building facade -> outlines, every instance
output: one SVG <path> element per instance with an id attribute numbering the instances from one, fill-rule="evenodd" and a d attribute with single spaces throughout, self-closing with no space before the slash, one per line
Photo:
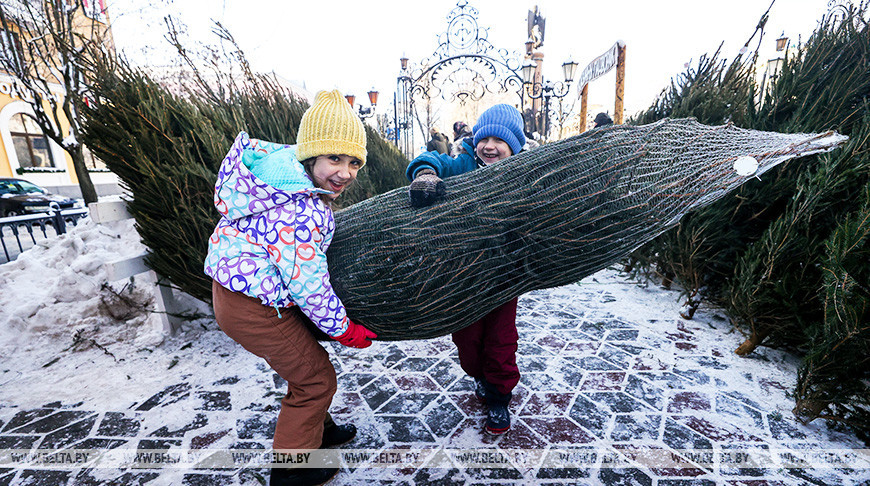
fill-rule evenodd
<path id="1" fill-rule="evenodd" d="M 72 159 L 58 144 L 45 136 L 37 124 L 27 90 L 22 89 L 14 77 L 0 70 L 0 177 L 10 177 L 21 178 L 46 188 L 50 191 L 69 196 L 79 197 L 78 179 L 75 172 Z M 76 15 L 76 24 L 87 30 L 96 22 L 106 33 L 104 42 L 112 42 L 104 0 L 83 0 Z M 85 148 L 85 158 L 91 178 L 99 195 L 119 193 L 118 178 L 105 168 L 104 164 L 93 156 Z M 17 33 L 0 30 L 0 56 L 7 56 L 10 49 L 17 48 L 20 42 Z M 61 84 L 49 82 L 48 86 L 52 96 L 62 101 L 65 91 Z M 61 133 L 69 133 L 69 123 L 61 112 L 59 116 Z M 14 1 L 4 0 L 4 8 L 13 8 Z M 46 111 L 50 113 L 50 108 L 46 105 Z"/>

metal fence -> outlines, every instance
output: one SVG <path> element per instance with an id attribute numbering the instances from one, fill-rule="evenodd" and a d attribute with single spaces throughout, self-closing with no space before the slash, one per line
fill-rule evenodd
<path id="1" fill-rule="evenodd" d="M 67 225 L 74 225 L 82 219 L 88 216 L 88 208 L 60 211 L 55 202 L 51 212 L 28 215 L 0 218 L 0 244 L 2 244 L 4 258 L 0 263 L 5 263 L 11 261 L 21 253 L 37 244 L 38 240 L 42 241 L 54 236 L 66 233 Z"/>

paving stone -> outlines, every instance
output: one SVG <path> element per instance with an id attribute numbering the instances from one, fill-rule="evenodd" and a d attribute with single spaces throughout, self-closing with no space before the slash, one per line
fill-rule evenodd
<path id="1" fill-rule="evenodd" d="M 427 372 L 434 381 L 444 388 L 448 388 L 453 382 L 466 375 L 458 364 L 451 359 L 447 358 L 442 360 L 427 370 Z"/>
<path id="2" fill-rule="evenodd" d="M 590 337 L 595 340 L 601 340 L 604 336 L 606 332 L 606 328 L 602 322 L 597 322 L 593 323 L 589 322 L 584 322 L 579 328 L 582 333 Z"/>
<path id="3" fill-rule="evenodd" d="M 585 374 L 580 390 L 584 391 L 603 390 L 617 390 L 621 389 L 627 373 L 621 372 L 589 372 Z"/>
<path id="4" fill-rule="evenodd" d="M 652 486 L 654 479 L 639 469 L 631 468 L 602 468 L 598 474 L 598 479 L 604 484 L 608 486 Z"/>
<path id="5" fill-rule="evenodd" d="M 613 429 L 609 437 L 614 441 L 620 442 L 633 441 L 652 441 L 658 439 L 660 426 L 662 422 L 662 415 L 621 414 L 616 416 Z"/>
<path id="6" fill-rule="evenodd" d="M 705 394 L 697 392 L 677 392 L 670 397 L 667 411 L 671 413 L 679 413 L 699 411 L 707 411 L 711 410 L 710 398 Z"/>
<path id="7" fill-rule="evenodd" d="M 610 330 L 606 335 L 605 340 L 608 341 L 633 341 L 637 339 L 639 334 L 639 331 L 635 329 L 618 329 L 614 330 Z"/>
<path id="8" fill-rule="evenodd" d="M 369 373 L 346 372 L 337 376 L 338 388 L 340 390 L 353 391 L 359 391 L 364 386 L 371 382 L 379 376 L 375 374 Z"/>
<path id="9" fill-rule="evenodd" d="M 227 429 L 215 432 L 209 432 L 191 437 L 190 444 L 191 449 L 204 449 L 209 447 L 219 440 L 228 435 L 233 429 Z"/>
<path id="10" fill-rule="evenodd" d="M 552 357 L 536 356 L 527 356 L 521 354 L 517 356 L 517 364 L 519 369 L 522 374 L 529 372 L 544 372 L 548 367 L 553 358 Z"/>
<path id="11" fill-rule="evenodd" d="M 55 410 L 49 409 L 35 409 L 18 412 L 14 415 L 2 430 L 4 432 L 10 432 L 17 428 L 49 415 L 55 412 Z"/>
<path id="12" fill-rule="evenodd" d="M 399 390 L 386 376 L 382 376 L 360 389 L 360 394 L 363 399 L 371 410 L 376 410 L 380 407 L 396 394 Z"/>
<path id="13" fill-rule="evenodd" d="M 617 413 L 642 412 L 654 412 L 654 408 L 626 393 L 621 391 L 609 391 L 605 392 L 584 392 L 584 394 L 594 401 L 606 405 L 612 412 Z"/>
<path id="14" fill-rule="evenodd" d="M 512 417 L 512 421 L 510 430 L 498 438 L 498 444 L 502 449 L 515 450 L 530 450 L 545 449 L 550 445 L 542 436 L 531 429 L 525 422 L 523 418 Z"/>
<path id="15" fill-rule="evenodd" d="M 423 420 L 437 437 L 447 437 L 465 417 L 455 404 L 444 395 L 435 400 L 434 405 L 430 409 L 425 411 L 422 416 Z"/>
<path id="16" fill-rule="evenodd" d="M 611 415 L 609 412 L 604 410 L 592 401 L 582 395 L 578 395 L 575 400 L 574 404 L 569 412 L 571 418 L 600 439 L 604 439 Z"/>
<path id="17" fill-rule="evenodd" d="M 567 344 L 564 340 L 558 338 L 551 335 L 545 335 L 537 340 L 536 343 L 543 348 L 557 355 Z"/>
<path id="18" fill-rule="evenodd" d="M 204 427 L 209 424 L 208 416 L 202 413 L 197 413 L 191 420 L 190 422 L 178 428 L 164 426 L 147 435 L 150 437 L 183 437 L 187 432 Z"/>
<path id="19" fill-rule="evenodd" d="M 761 438 L 745 432 L 734 426 L 728 424 L 714 425 L 704 418 L 693 415 L 692 416 L 676 417 L 672 419 L 709 438 L 718 442 L 730 443 L 739 442 L 762 442 Z"/>
<path id="20" fill-rule="evenodd" d="M 609 343 L 601 346 L 598 353 L 598 357 L 599 357 L 614 365 L 614 369 L 629 369 L 635 361 L 635 357 L 618 347 L 613 346 Z"/>
<path id="21" fill-rule="evenodd" d="M 18 435 L 14 436 L 0 436 L 0 449 L 30 449 L 43 437 L 36 435 L 28 436 L 22 435 Z"/>
<path id="22" fill-rule="evenodd" d="M 25 469 L 19 473 L 15 482 L 9 484 L 33 486 L 56 486 L 66 484 L 72 475 L 71 471 L 45 470 L 31 470 Z"/>
<path id="23" fill-rule="evenodd" d="M 530 417 L 524 417 L 523 420 L 530 429 L 543 437 L 551 444 L 555 445 L 591 443 L 595 440 L 593 436 L 588 433 L 575 423 L 569 419 L 564 417 L 544 418 Z"/>
<path id="24" fill-rule="evenodd" d="M 107 450 L 119 448 L 124 445 L 129 445 L 130 441 L 123 439 L 95 438 L 91 437 L 70 445 L 68 448 L 73 449 Z"/>
<path id="25" fill-rule="evenodd" d="M 639 378 L 640 375 L 628 375 L 625 385 L 623 389 L 625 393 L 646 404 L 657 410 L 662 410 L 666 402 L 666 395 L 664 390 L 660 387 L 643 379 Z"/>
<path id="26" fill-rule="evenodd" d="M 377 415 L 376 420 L 384 430 L 388 441 L 402 443 L 435 442 L 435 439 L 423 422 L 418 417 L 414 417 L 383 415 Z"/>
<path id="27" fill-rule="evenodd" d="M 141 426 L 139 418 L 132 418 L 121 412 L 106 412 L 96 432 L 97 436 L 106 436 L 113 437 L 117 436 L 124 437 L 133 437 L 137 435 Z"/>
<path id="28" fill-rule="evenodd" d="M 48 412 L 54 412 L 36 420 L 32 420 L 34 416 L 28 417 L 32 419 L 24 421 L 22 425 L 17 425 L 15 418 L 11 421 L 5 432 L 10 432 L 18 434 L 45 434 L 79 421 L 90 416 L 95 416 L 95 412 L 85 411 L 57 411 L 51 410 Z"/>
<path id="29" fill-rule="evenodd" d="M 784 416 L 778 412 L 773 412 L 768 414 L 768 423 L 771 434 L 776 440 L 804 440 L 807 436 L 805 432 L 801 429 L 799 424 L 791 417 Z"/>
<path id="30" fill-rule="evenodd" d="M 233 385 L 239 382 L 241 378 L 234 376 L 232 377 L 227 377 L 220 380 L 214 382 L 212 386 L 224 386 Z"/>
<path id="31" fill-rule="evenodd" d="M 660 479 L 656 482 L 658 486 L 716 486 L 717 482 L 712 480 L 706 479 Z"/>
<path id="32" fill-rule="evenodd" d="M 433 381 L 426 373 L 404 373 L 394 376 L 393 375 L 393 380 L 400 390 L 405 391 L 431 391 L 436 392 L 441 390 L 440 386 Z"/>
<path id="33" fill-rule="evenodd" d="M 87 469 L 78 473 L 74 479 L 75 486 L 141 486 L 145 485 L 159 477 L 159 473 L 155 472 L 145 472 L 137 473 L 129 472 L 108 474 L 104 468 L 98 471 Z"/>
<path id="34" fill-rule="evenodd" d="M 436 468 L 422 468 L 416 472 L 413 477 L 413 484 L 417 484 L 437 486 L 450 486 L 460 484 L 465 484 L 468 478 L 459 470 L 455 468 L 450 469 Z"/>
<path id="35" fill-rule="evenodd" d="M 521 378 L 520 379 L 524 386 L 533 391 L 538 392 L 564 390 L 567 385 L 562 381 L 560 379 L 549 373 L 522 373 Z M 578 380 L 582 380 L 582 376 Z"/>
<path id="36" fill-rule="evenodd" d="M 523 479 L 523 475 L 513 467 L 500 467 L 496 468 L 465 468 L 464 473 L 473 481 L 485 481 L 488 483 L 492 481 L 497 481 L 497 484 L 503 484 L 507 481 Z"/>
<path id="37" fill-rule="evenodd" d="M 568 343 L 564 349 L 562 355 L 582 354 L 591 355 L 595 355 L 601 343 L 597 341 L 574 341 Z"/>
<path id="38" fill-rule="evenodd" d="M 136 410 L 141 411 L 147 411 L 159 406 L 164 406 L 188 397 L 191 386 L 187 382 L 173 385 L 167 387 L 163 390 L 154 395 L 141 404 Z"/>
<path id="39" fill-rule="evenodd" d="M 193 474 L 186 474 L 183 476 L 182 485 L 187 486 L 227 486 L 236 482 L 234 476 L 227 474 L 204 474 L 197 473 Z"/>
<path id="40" fill-rule="evenodd" d="M 142 439 L 138 441 L 137 448 L 139 450 L 170 450 L 174 447 L 177 448 L 182 445 L 182 439 L 167 439 L 159 438 L 157 439 Z"/>
<path id="41" fill-rule="evenodd" d="M 380 407 L 378 411 L 380 413 L 395 415 L 414 415 L 419 413 L 433 402 L 439 395 L 436 393 L 400 392 L 396 394 Z"/>
<path id="42" fill-rule="evenodd" d="M 270 416 L 258 415 L 237 420 L 236 426 L 237 436 L 241 439 L 271 439 L 274 434 L 275 427 L 277 420 L 277 415 Z"/>
<path id="43" fill-rule="evenodd" d="M 55 449 L 62 448 L 70 444 L 88 437 L 96 423 L 97 418 L 97 414 L 93 414 L 82 420 L 69 424 L 46 435 L 39 445 L 43 449 Z"/>
<path id="44" fill-rule="evenodd" d="M 712 449 L 713 445 L 710 440 L 686 427 L 676 422 L 670 418 L 666 418 L 664 433 L 662 441 L 670 447 L 677 450 L 692 449 Z"/>
<path id="45" fill-rule="evenodd" d="M 566 414 L 574 395 L 571 393 L 532 393 L 521 410 L 520 415 L 539 416 L 561 416 Z"/>
<path id="46" fill-rule="evenodd" d="M 201 403 L 193 407 L 194 410 L 215 411 L 220 410 L 227 411 L 232 410 L 231 403 L 231 395 L 229 391 L 199 391 L 195 393 L 195 399 Z"/>
<path id="47" fill-rule="evenodd" d="M 273 381 L 273 385 L 275 389 L 280 390 L 286 390 L 288 382 L 279 375 L 277 373 L 273 373 L 272 377 Z"/>

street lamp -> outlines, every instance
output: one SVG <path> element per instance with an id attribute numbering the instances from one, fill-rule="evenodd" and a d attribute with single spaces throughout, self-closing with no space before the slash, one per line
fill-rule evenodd
<path id="1" fill-rule="evenodd" d="M 777 52 L 781 52 L 786 49 L 789 38 L 785 35 L 784 30 L 780 37 L 776 40 L 776 50 Z"/>
<path id="2" fill-rule="evenodd" d="M 374 115 L 379 93 L 373 88 L 367 93 L 371 106 L 365 107 L 359 104 L 358 115 L 362 120 L 368 118 Z M 355 106 L 355 96 L 351 94 L 344 96 L 353 109 Z"/>
<path id="3" fill-rule="evenodd" d="M 574 79 L 579 64 L 570 59 L 562 64 L 564 81 L 553 82 L 542 78 L 540 82 L 535 81 L 536 64 L 529 60 L 524 63 L 521 68 L 524 86 L 527 94 L 531 99 L 542 99 L 543 103 L 543 108 L 540 113 L 543 117 L 543 131 L 542 136 L 547 140 L 550 129 L 550 98 L 557 98 L 561 104 L 561 99 L 565 97 L 570 91 L 570 86 Z"/>

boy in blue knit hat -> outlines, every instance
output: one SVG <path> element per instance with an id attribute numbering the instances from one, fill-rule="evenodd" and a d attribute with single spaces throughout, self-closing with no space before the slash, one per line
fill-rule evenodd
<path id="1" fill-rule="evenodd" d="M 488 415 L 485 427 L 486 432 L 495 435 L 503 434 L 510 428 L 509 403 L 520 376 L 516 360 L 518 337 L 516 322 L 517 297 L 491 312 L 473 324 L 452 334 L 452 338 L 457 347 L 461 366 L 466 373 L 475 379 L 477 397 L 488 406 Z M 409 196 L 413 207 L 428 206 L 445 195 L 446 189 L 442 178 L 458 175 L 502 160 L 520 152 L 526 144 L 522 116 L 515 107 L 505 104 L 499 104 L 488 109 L 479 118 L 473 129 L 473 136 L 463 139 L 461 143 L 464 151 L 454 158 L 437 152 L 426 152 L 414 159 L 407 168 L 406 175 L 412 182 L 409 188 Z"/>

